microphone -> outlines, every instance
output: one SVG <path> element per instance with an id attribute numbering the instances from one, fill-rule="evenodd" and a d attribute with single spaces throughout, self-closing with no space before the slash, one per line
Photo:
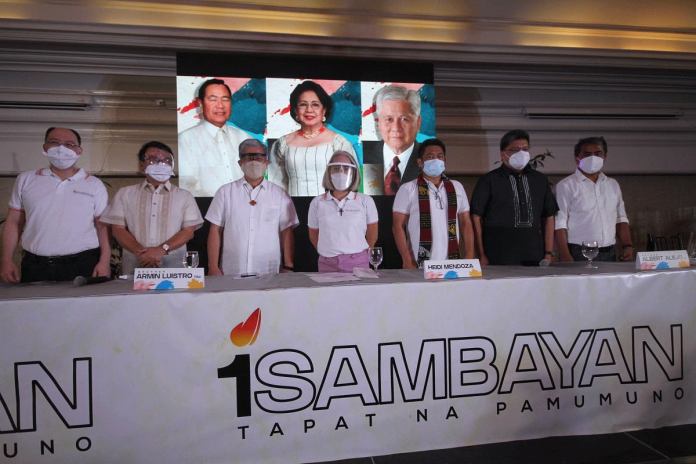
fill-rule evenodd
<path id="1" fill-rule="evenodd" d="M 74 286 L 78 287 L 81 286 L 101 283 L 106 282 L 110 280 L 110 278 L 105 276 L 91 277 L 77 276 L 73 281 Z"/>

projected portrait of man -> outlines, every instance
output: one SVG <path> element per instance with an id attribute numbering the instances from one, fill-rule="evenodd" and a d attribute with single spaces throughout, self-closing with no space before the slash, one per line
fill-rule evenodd
<path id="1" fill-rule="evenodd" d="M 208 79 L 199 86 L 195 102 L 200 108 L 200 123 L 180 133 L 179 142 L 180 186 L 197 196 L 213 196 L 220 186 L 238 179 L 243 176 L 238 164 L 238 147 L 242 140 L 249 139 L 249 134 L 229 123 L 232 113 L 233 94 L 226 82 L 221 79 Z"/>

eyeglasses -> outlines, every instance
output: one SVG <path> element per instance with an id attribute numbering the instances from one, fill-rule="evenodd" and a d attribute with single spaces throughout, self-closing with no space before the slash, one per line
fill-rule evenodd
<path id="1" fill-rule="evenodd" d="M 152 158 L 148 157 L 143 161 L 148 165 L 154 165 L 162 163 L 167 165 L 172 166 L 173 162 L 174 161 L 170 158 Z"/>
<path id="2" fill-rule="evenodd" d="M 266 154 L 262 153 L 243 153 L 245 154 L 240 154 L 240 159 L 243 161 L 262 161 L 266 160 Z"/>
<path id="3" fill-rule="evenodd" d="M 49 147 L 50 148 L 56 147 L 61 145 L 65 147 L 74 151 L 75 150 L 80 146 L 70 141 L 62 142 L 58 140 L 52 139 L 50 140 L 45 141 L 45 145 Z"/>
<path id="4" fill-rule="evenodd" d="M 523 151 L 529 152 L 530 151 L 532 147 L 531 146 L 528 146 L 524 147 L 514 147 L 504 150 L 505 152 L 516 153 Z"/>
<path id="5" fill-rule="evenodd" d="M 317 102 L 313 102 L 310 104 L 306 102 L 302 102 L 297 105 L 298 109 L 305 110 L 306 110 L 311 107 L 313 110 L 317 111 L 321 109 L 322 107 L 321 103 Z"/>
<path id="6" fill-rule="evenodd" d="M 599 157 L 603 157 L 605 154 L 606 153 L 602 150 L 597 150 L 599 151 L 592 152 L 588 151 L 582 152 L 583 157 L 595 156 Z"/>

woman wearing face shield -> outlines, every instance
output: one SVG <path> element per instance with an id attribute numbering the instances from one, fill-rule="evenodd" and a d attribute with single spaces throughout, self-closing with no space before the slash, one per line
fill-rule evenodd
<path id="1" fill-rule="evenodd" d="M 340 150 L 334 153 L 329 160 L 323 179 L 323 186 L 327 191 L 313 199 L 309 208 L 308 223 L 310 240 L 319 253 L 318 268 L 319 272 L 352 272 L 354 267 L 369 268 L 369 248 L 374 246 L 378 233 L 378 214 L 374 201 L 370 196 L 357 192 L 360 182 L 360 172 L 353 154 Z"/>

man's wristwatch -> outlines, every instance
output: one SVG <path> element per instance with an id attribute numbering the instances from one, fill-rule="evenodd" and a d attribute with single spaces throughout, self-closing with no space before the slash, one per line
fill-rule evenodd
<path id="1" fill-rule="evenodd" d="M 164 249 L 166 255 L 167 253 L 167 256 L 170 249 L 170 246 L 166 243 L 165 243 L 160 246 Z"/>
<path id="2" fill-rule="evenodd" d="M 633 245 L 631 244 L 627 244 L 623 245 L 622 249 L 631 248 L 631 249 L 635 249 Z"/>
<path id="3" fill-rule="evenodd" d="M 557 255 L 552 251 L 546 250 L 545 253 L 545 255 L 551 255 L 549 256 L 554 257 Z"/>
<path id="4" fill-rule="evenodd" d="M 283 269 L 286 270 L 293 271 L 294 273 L 295 269 L 294 267 L 283 264 Z"/>

